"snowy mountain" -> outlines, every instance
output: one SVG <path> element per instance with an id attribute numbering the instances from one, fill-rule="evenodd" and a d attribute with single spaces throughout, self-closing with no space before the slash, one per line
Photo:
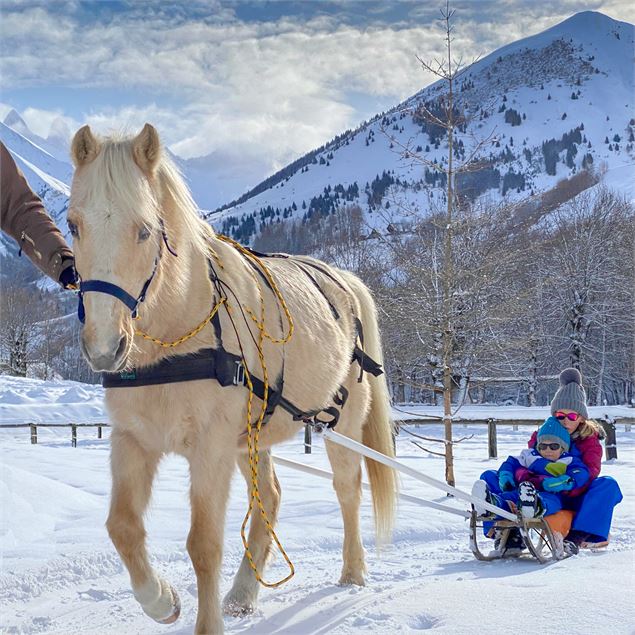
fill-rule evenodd
<path id="1" fill-rule="evenodd" d="M 65 121 L 60 116 L 52 122 L 49 133 L 46 139 L 32 132 L 24 120 L 16 110 L 12 109 L 7 114 L 4 119 L 3 124 L 24 137 L 57 159 L 64 162 L 69 162 L 69 152 L 71 137 L 71 132 Z"/>
<path id="2" fill-rule="evenodd" d="M 473 158 L 482 164 L 482 169 L 458 176 L 457 184 L 461 193 L 470 200 L 486 197 L 492 200 L 534 198 L 528 206 L 547 210 L 601 180 L 631 198 L 635 197 L 634 147 L 635 133 L 633 52 L 635 27 L 595 12 L 582 12 L 544 32 L 503 47 L 466 69 L 458 80 L 456 100 L 467 121 L 456 134 L 455 161 L 459 164 L 469 159 L 476 141 L 492 137 Z M 367 224 L 381 232 L 404 223 L 413 209 L 424 213 L 443 198 L 444 175 L 422 165 L 418 158 L 441 165 L 448 161 L 443 129 L 428 122 L 421 107 L 439 113 L 439 101 L 448 90 L 445 84 L 437 81 L 394 108 L 299 159 L 234 201 L 207 216 L 217 229 L 249 242 L 265 227 L 284 220 L 302 220 L 317 215 L 327 217 L 340 207 L 359 205 Z"/>
<path id="3" fill-rule="evenodd" d="M 33 190 L 41 197 L 47 210 L 62 231 L 66 233 L 66 214 L 70 192 L 70 186 L 73 170 L 70 160 L 64 161 L 51 154 L 45 147 L 51 144 L 33 134 L 15 111 L 11 111 L 0 125 L 0 140 L 8 148 L 17 164 L 23 172 Z M 17 252 L 17 245 L 3 233 L 0 239 L 0 255 L 9 256 Z"/>
<path id="4" fill-rule="evenodd" d="M 239 192 L 243 192 L 253 185 L 253 181 L 249 181 L 249 174 L 267 172 L 262 160 L 246 156 L 238 147 L 235 153 L 215 152 L 205 156 L 189 159 L 182 159 L 173 155 L 172 156 L 185 176 L 194 198 L 201 210 L 213 210 L 227 203 Z"/>

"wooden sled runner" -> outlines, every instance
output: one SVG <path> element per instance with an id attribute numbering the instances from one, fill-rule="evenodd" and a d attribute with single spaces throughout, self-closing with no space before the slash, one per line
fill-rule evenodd
<path id="1" fill-rule="evenodd" d="M 565 547 L 563 536 L 567 535 L 570 529 L 573 518 L 573 512 L 564 510 L 543 518 L 525 519 L 519 516 L 516 520 L 498 519 L 492 520 L 490 516 L 481 516 L 473 508 L 470 520 L 470 547 L 477 560 L 489 561 L 504 558 L 504 550 L 512 530 L 518 530 L 524 541 L 527 551 L 521 554 L 514 554 L 518 557 L 525 555 L 533 556 L 537 561 L 543 564 L 564 559 L 574 554 Z M 500 533 L 500 543 L 498 551 L 493 550 L 494 542 L 485 536 L 483 530 L 483 524 L 486 520 L 492 523 L 491 533 L 498 529 Z"/>

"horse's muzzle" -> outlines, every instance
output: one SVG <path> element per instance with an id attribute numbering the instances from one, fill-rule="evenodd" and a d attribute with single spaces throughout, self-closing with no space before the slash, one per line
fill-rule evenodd
<path id="1" fill-rule="evenodd" d="M 129 347 L 128 342 L 128 337 L 126 334 L 119 336 L 102 348 L 89 344 L 83 334 L 80 339 L 80 345 L 82 352 L 92 369 L 96 372 L 114 372 L 120 370 L 125 364 Z"/>

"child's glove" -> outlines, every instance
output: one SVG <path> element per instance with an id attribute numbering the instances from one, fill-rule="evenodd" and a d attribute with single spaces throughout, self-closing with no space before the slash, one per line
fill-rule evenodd
<path id="1" fill-rule="evenodd" d="M 516 486 L 515 480 L 513 475 L 511 472 L 503 471 L 499 473 L 498 481 L 501 491 L 508 491 L 513 490 Z"/>
<path id="2" fill-rule="evenodd" d="M 543 489 L 548 492 L 556 492 L 573 490 L 574 482 L 572 478 L 565 474 L 565 475 L 554 477 L 547 477 L 542 482 Z"/>

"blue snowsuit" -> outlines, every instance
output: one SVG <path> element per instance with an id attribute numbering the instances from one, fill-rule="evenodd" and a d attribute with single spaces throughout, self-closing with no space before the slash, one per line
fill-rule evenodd
<path id="1" fill-rule="evenodd" d="M 618 484 L 611 476 L 599 476 L 601 470 L 602 450 L 597 433 L 583 439 L 574 437 L 570 450 L 571 453 L 579 453 L 582 460 L 590 471 L 591 481 L 587 488 L 573 490 L 568 497 L 563 498 L 565 508 L 576 512 L 571 530 L 583 534 L 591 534 L 591 541 L 603 541 L 608 539 L 613 514 L 615 506 L 621 502 L 623 497 Z M 538 432 L 534 431 L 528 444 L 530 448 L 535 446 Z"/>
<path id="2" fill-rule="evenodd" d="M 497 471 L 489 470 L 483 473 L 480 478 L 486 482 L 489 490 L 494 496 L 505 502 L 509 501 L 516 505 L 519 497 L 518 487 L 510 491 L 502 491 L 499 484 L 499 476 L 501 472 L 508 472 L 515 476 L 517 486 L 520 480 L 530 480 L 540 489 L 542 479 L 549 477 L 567 475 L 573 480 L 573 488 L 581 487 L 588 482 L 590 476 L 589 471 L 577 454 L 565 452 L 555 461 L 551 461 L 542 457 L 535 448 L 523 450 L 518 456 L 509 456 Z M 545 510 L 544 515 L 551 515 L 568 506 L 563 500 L 566 496 L 566 492 L 557 492 L 539 491 L 538 495 Z"/>

